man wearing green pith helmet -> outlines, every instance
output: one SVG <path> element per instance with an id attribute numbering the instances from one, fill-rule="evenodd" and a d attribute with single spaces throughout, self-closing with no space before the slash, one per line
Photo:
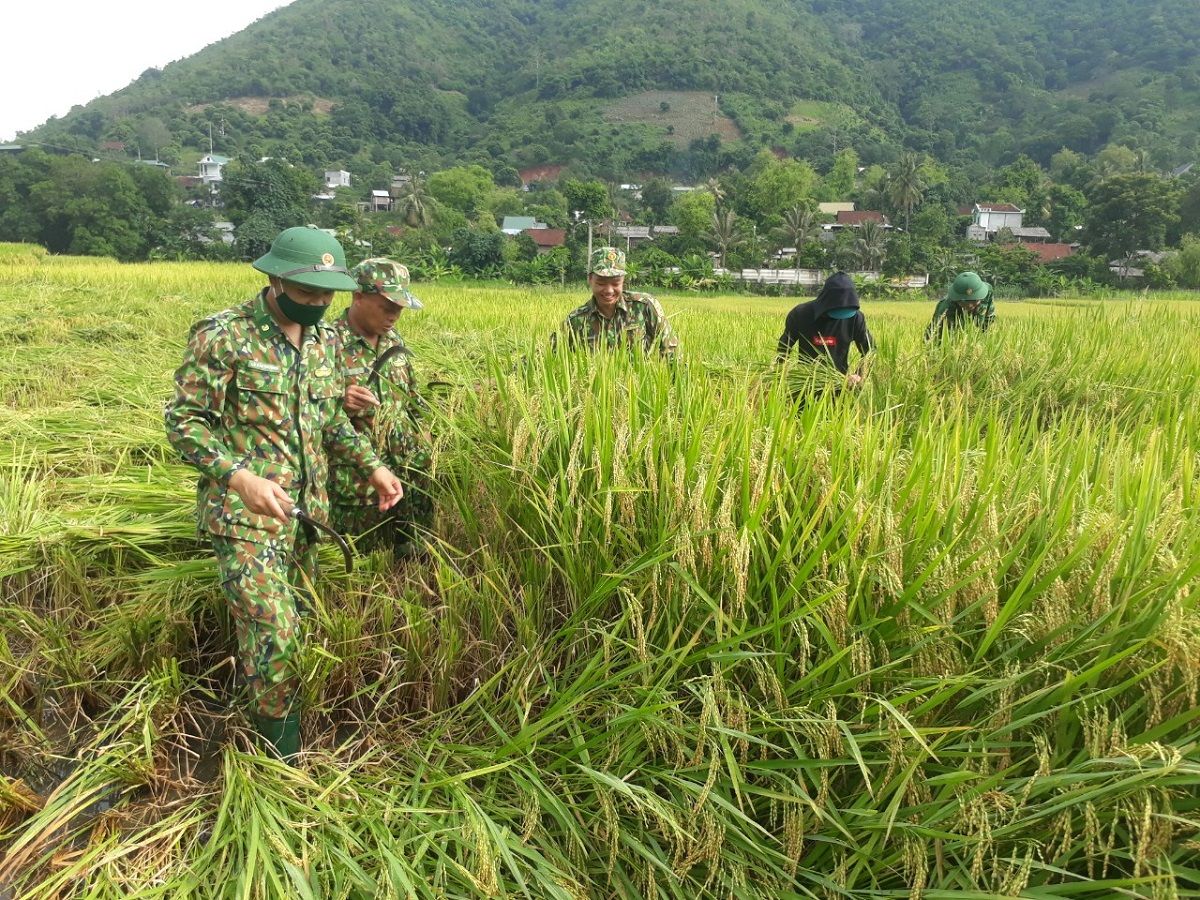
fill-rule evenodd
<path id="1" fill-rule="evenodd" d="M 175 395 L 164 410 L 168 440 L 183 458 L 198 469 L 198 527 L 216 551 L 221 584 L 235 623 L 240 671 L 249 689 L 252 716 L 261 735 L 280 757 L 290 762 L 300 748 L 299 677 L 296 658 L 300 647 L 301 586 L 315 575 L 315 536 L 294 517 L 298 508 L 320 523 L 327 519 L 328 459 L 352 466 L 376 492 L 380 509 L 391 508 L 403 495 L 400 481 L 381 461 L 365 436 L 358 435 L 342 407 L 343 383 L 337 369 L 334 331 L 322 318 L 335 291 L 353 291 L 357 286 L 347 272 L 342 247 L 332 236 L 313 228 L 295 227 L 279 233 L 268 252 L 252 264 L 269 282 L 253 300 L 201 320 L 192 328 L 183 361 L 175 375 Z"/>
<path id="2" fill-rule="evenodd" d="M 986 332 L 996 319 L 991 287 L 977 273 L 968 271 L 958 275 L 951 284 L 946 295 L 936 306 L 932 320 L 925 333 L 926 340 L 940 340 L 946 330 L 956 330 L 971 322 L 982 332 Z"/>
<path id="3" fill-rule="evenodd" d="M 331 519 L 337 531 L 359 536 L 360 546 L 391 547 L 398 556 L 408 555 L 418 548 L 421 535 L 432 527 L 433 508 L 429 492 L 430 444 L 421 422 L 424 404 L 417 388 L 411 352 L 395 328 L 402 311 L 424 308 L 411 291 L 408 268 L 392 259 L 372 258 L 359 263 L 350 273 L 357 285 L 350 305 L 334 323 L 338 341 L 338 364 L 346 383 L 343 404 L 358 432 L 368 435 L 383 460 L 401 479 L 405 488 L 403 499 L 393 509 L 381 512 L 352 466 L 335 463 L 330 472 Z"/>
<path id="4" fill-rule="evenodd" d="M 663 358 L 672 359 L 677 355 L 679 342 L 659 302 L 648 294 L 625 292 L 626 260 L 624 252 L 614 247 L 599 247 L 594 250 L 589 261 L 588 283 L 592 294 L 591 299 L 568 315 L 561 328 L 568 347 L 594 350 L 600 348 L 638 347 L 647 353 L 655 349 Z M 557 345 L 557 335 L 553 335 L 552 342 Z"/>

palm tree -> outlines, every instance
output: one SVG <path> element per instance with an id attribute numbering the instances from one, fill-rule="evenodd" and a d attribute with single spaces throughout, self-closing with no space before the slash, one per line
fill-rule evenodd
<path id="1" fill-rule="evenodd" d="M 881 224 L 874 221 L 865 221 L 859 229 L 854 242 L 855 254 L 861 267 L 868 271 L 879 271 L 886 256 L 887 235 Z"/>
<path id="2" fill-rule="evenodd" d="M 726 253 L 729 249 L 737 247 L 745 240 L 740 221 L 735 213 L 729 209 L 722 209 L 713 213 L 709 235 L 712 242 L 717 246 L 719 253 L 719 266 L 724 269 Z"/>
<path id="3" fill-rule="evenodd" d="M 794 206 L 784 212 L 782 225 L 776 228 L 774 233 L 780 247 L 791 246 L 796 249 L 795 267 L 798 274 L 800 266 L 800 251 L 804 245 L 816 239 L 820 229 L 812 210 L 802 206 Z M 797 284 L 799 278 L 797 273 Z"/>
<path id="4" fill-rule="evenodd" d="M 725 188 L 721 184 L 718 178 L 712 176 L 704 183 L 704 189 L 711 193 L 716 201 L 718 207 L 722 206 L 727 196 Z"/>
<path id="5" fill-rule="evenodd" d="M 433 198 L 428 192 L 423 181 L 414 178 L 406 184 L 396 202 L 396 208 L 402 215 L 407 225 L 414 228 L 427 227 L 433 223 Z"/>
<path id="6" fill-rule="evenodd" d="M 905 230 L 909 231 L 909 222 L 912 210 L 921 204 L 926 186 L 921 169 L 922 161 L 915 153 L 904 153 L 889 173 L 886 188 L 887 197 L 896 209 L 903 210 L 905 217 Z"/>

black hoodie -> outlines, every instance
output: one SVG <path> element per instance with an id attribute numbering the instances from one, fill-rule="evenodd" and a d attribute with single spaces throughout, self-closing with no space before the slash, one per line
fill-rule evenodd
<path id="1" fill-rule="evenodd" d="M 863 313 L 859 311 L 852 318 L 838 319 L 827 315 L 829 310 L 844 308 L 859 310 L 860 302 L 851 277 L 844 272 L 838 272 L 828 278 L 815 300 L 797 305 L 787 314 L 784 330 L 778 341 L 778 359 L 785 360 L 794 345 L 800 357 L 812 359 L 828 358 L 841 373 L 848 373 L 849 345 L 853 342 L 864 357 L 874 346 Z"/>

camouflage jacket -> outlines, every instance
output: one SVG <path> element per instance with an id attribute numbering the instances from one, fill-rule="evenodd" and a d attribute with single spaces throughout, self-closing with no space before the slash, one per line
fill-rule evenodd
<path id="1" fill-rule="evenodd" d="M 420 419 L 423 403 L 417 389 L 411 353 L 398 333 L 393 329 L 380 337 L 376 348 L 350 328 L 347 309 L 333 324 L 337 340 L 337 364 L 345 386 L 360 385 L 367 387 L 380 401 L 380 407 L 370 407 L 359 413 L 350 414 L 350 419 L 356 431 L 369 437 L 374 448 L 393 471 L 401 469 L 421 444 Z M 332 503 L 363 504 L 373 502 L 374 492 L 356 473 L 353 466 L 335 462 L 331 465 L 329 491 Z M 382 368 L 376 373 L 376 362 L 385 358 Z"/>
<path id="2" fill-rule="evenodd" d="M 264 543 L 295 526 L 247 511 L 238 495 L 227 487 L 230 476 L 241 467 L 277 482 L 319 522 L 328 519 L 327 456 L 355 467 L 364 481 L 382 463 L 367 439 L 356 432 L 342 407 L 343 381 L 336 368 L 334 329 L 326 323 L 304 329 L 300 350 L 291 344 L 267 309 L 265 288 L 254 300 L 197 322 L 191 331 L 183 363 L 174 375 L 176 393 L 164 412 L 168 440 L 180 455 L 200 471 L 198 490 L 199 532 Z"/>
<path id="3" fill-rule="evenodd" d="M 933 317 L 925 332 L 925 340 L 940 339 L 946 329 L 954 330 L 962 327 L 969 322 L 975 324 L 981 332 L 986 332 L 995 320 L 995 308 L 992 296 L 989 294 L 978 306 L 974 312 L 970 312 L 963 306 L 948 297 L 942 299 L 935 308 Z"/>
<path id="4" fill-rule="evenodd" d="M 564 320 L 562 327 L 568 348 L 585 348 L 591 350 L 601 347 L 610 348 L 640 346 L 643 351 L 648 352 L 656 348 L 660 355 L 673 360 L 678 350 L 678 340 L 659 302 L 648 294 L 624 292 L 618 300 L 614 315 L 608 319 L 601 315 L 593 298 L 572 312 Z"/>

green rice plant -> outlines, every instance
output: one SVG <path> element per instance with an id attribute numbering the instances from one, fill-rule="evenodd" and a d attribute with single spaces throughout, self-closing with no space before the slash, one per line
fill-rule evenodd
<path id="1" fill-rule="evenodd" d="M 192 532 L 193 475 L 168 452 L 159 418 L 190 321 L 252 295 L 259 278 L 245 267 L 0 256 L 8 276 L 0 307 L 0 493 L 0 882 L 20 897 L 478 897 L 1200 897 L 1200 494 L 1197 342 L 1151 346 L 1136 335 L 1194 332 L 1200 311 L 1192 296 L 1001 303 L 996 329 L 925 346 L 926 305 L 869 300 L 863 305 L 880 347 L 861 390 L 833 392 L 829 371 L 772 363 L 786 299 L 663 297 L 684 346 L 681 362 L 550 353 L 547 336 L 581 299 L 577 291 L 423 285 L 426 309 L 399 322 L 428 392 L 439 522 L 422 559 L 399 561 L 377 551 L 344 576 L 328 555 L 303 654 L 306 756 L 293 769 L 255 752 L 236 704 L 231 633 L 210 554 Z M 112 314 L 96 319 L 96 297 L 111 298 Z"/>

